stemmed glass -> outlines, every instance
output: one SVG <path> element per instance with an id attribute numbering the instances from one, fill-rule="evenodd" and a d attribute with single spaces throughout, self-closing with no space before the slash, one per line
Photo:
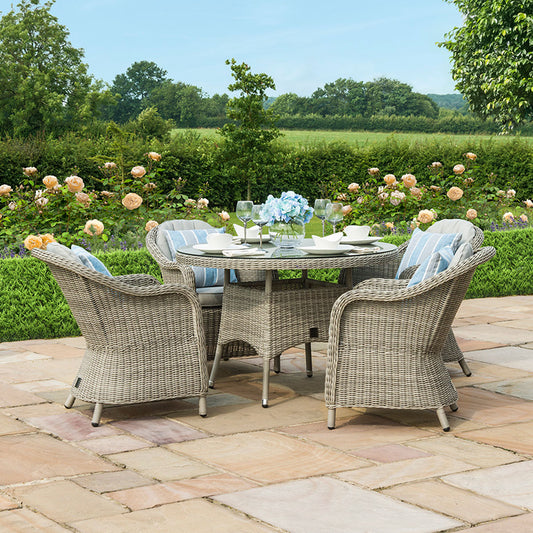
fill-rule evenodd
<path id="1" fill-rule="evenodd" d="M 326 209 L 327 205 L 332 202 L 328 199 L 316 199 L 314 203 L 314 213 L 322 222 L 323 238 L 325 234 L 325 227 Z"/>
<path id="2" fill-rule="evenodd" d="M 236 216 L 243 222 L 244 230 L 244 244 L 246 244 L 246 236 L 247 226 L 248 222 L 252 219 L 252 215 L 253 201 L 238 201 L 236 208 Z"/>
<path id="3" fill-rule="evenodd" d="M 330 203 L 326 206 L 325 213 L 325 217 L 328 222 L 332 224 L 333 228 L 333 233 L 337 232 L 336 231 L 336 227 L 337 223 L 343 219 L 343 214 L 342 210 L 343 204 L 341 203 Z"/>
<path id="4" fill-rule="evenodd" d="M 267 224 L 268 220 L 263 210 L 264 204 L 255 204 L 252 209 L 251 216 L 252 221 L 261 229 L 259 229 L 260 245 L 260 249 L 262 249 L 262 242 L 263 236 L 262 232 L 263 230 L 263 226 Z"/>

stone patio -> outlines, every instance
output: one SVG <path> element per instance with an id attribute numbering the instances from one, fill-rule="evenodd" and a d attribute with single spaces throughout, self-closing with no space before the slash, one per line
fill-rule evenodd
<path id="1" fill-rule="evenodd" d="M 443 433 L 434 412 L 338 409 L 336 430 L 328 431 L 323 394 L 326 345 L 313 345 L 314 377 L 306 378 L 303 349 L 293 348 L 283 355 L 280 374 L 271 376 L 270 408 L 261 409 L 261 362 L 254 357 L 223 362 L 216 388 L 208 395 L 208 418 L 197 415 L 197 400 L 179 400 L 104 409 L 101 427 L 90 426 L 91 405 L 79 402 L 68 411 L 62 405 L 83 354 L 84 338 L 24 341 L 0 344 L 0 531 L 19 533 L 69 531 L 86 533 L 145 532 L 263 532 L 326 533 L 341 532 L 412 533 L 471 530 L 481 533 L 533 531 L 533 296 L 518 296 L 464 301 L 454 323 L 455 333 L 474 374 L 466 378 L 456 363 L 448 366 L 459 393 L 459 411 L 448 414 L 452 432 Z"/>

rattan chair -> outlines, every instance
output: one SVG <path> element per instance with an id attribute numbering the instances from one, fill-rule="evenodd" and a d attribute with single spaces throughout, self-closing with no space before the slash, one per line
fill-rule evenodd
<path id="1" fill-rule="evenodd" d="M 209 229 L 213 227 L 202 220 L 171 220 L 162 223 L 149 231 L 146 237 L 146 245 L 149 252 L 159 266 L 164 283 L 179 283 L 196 290 L 194 273 L 191 267 L 177 264 L 171 257 L 170 251 L 164 234 L 164 230 Z M 221 292 L 213 294 L 205 293 L 199 293 L 205 330 L 208 359 L 214 359 L 216 349 L 221 316 L 222 298 Z M 255 351 L 247 343 L 235 341 L 224 346 L 223 358 L 236 357 L 255 355 Z M 237 273 L 240 281 L 257 281 L 257 273 L 247 273 L 243 271 Z M 247 278 L 247 276 L 253 275 L 253 278 Z"/>
<path id="2" fill-rule="evenodd" d="M 355 407 L 409 409 L 435 409 L 444 431 L 450 431 L 444 407 L 449 406 L 456 411 L 457 394 L 441 355 L 453 319 L 464 297 L 476 267 L 494 257 L 494 247 L 484 247 L 462 262 L 412 287 L 407 287 L 408 280 L 382 279 L 369 279 L 358 284 L 355 288 L 339 297 L 332 308 L 327 356 L 325 399 L 328 410 L 328 428 L 335 428 L 335 408 L 340 407 Z"/>
<path id="3" fill-rule="evenodd" d="M 404 254 L 410 241 L 406 241 L 398 247 L 398 256 L 396 261 L 390 261 L 366 267 L 352 269 L 352 277 L 354 286 L 367 279 L 378 278 L 393 279 L 395 276 Z M 434 224 L 425 231 L 436 233 L 452 233 L 457 231 L 456 225 L 459 224 L 466 228 L 470 228 L 471 237 L 462 240 L 461 243 L 466 242 L 470 242 L 474 251 L 478 250 L 482 245 L 484 238 L 484 233 L 480 228 L 467 221 L 456 219 L 444 219 Z M 461 367 L 465 376 L 471 376 L 471 371 L 464 358 L 464 355 L 458 345 L 452 329 L 450 328 L 443 350 L 442 355 L 445 362 L 457 362 Z M 401 273 L 401 279 L 409 279 L 414 273 L 418 266 L 411 266 Z M 341 272 L 339 282 L 344 280 L 345 272 Z"/>
<path id="4" fill-rule="evenodd" d="M 208 388 L 207 363 L 204 331 L 200 306 L 195 292 L 186 286 L 173 284 L 161 285 L 155 278 L 143 274 L 112 277 L 96 272 L 76 262 L 43 250 L 33 249 L 32 255 L 46 263 L 60 287 L 87 344 L 86 351 L 64 407 L 71 408 L 76 398 L 95 404 L 92 426 L 98 426 L 104 404 L 118 405 L 199 396 L 199 414 L 206 416 L 206 396 Z"/>

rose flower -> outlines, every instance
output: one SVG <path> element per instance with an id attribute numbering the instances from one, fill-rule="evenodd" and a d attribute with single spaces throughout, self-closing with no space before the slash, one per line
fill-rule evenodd
<path id="1" fill-rule="evenodd" d="M 134 193 L 129 193 L 122 199 L 122 203 L 127 209 L 132 210 L 137 209 L 142 203 L 142 199 L 138 194 Z"/>

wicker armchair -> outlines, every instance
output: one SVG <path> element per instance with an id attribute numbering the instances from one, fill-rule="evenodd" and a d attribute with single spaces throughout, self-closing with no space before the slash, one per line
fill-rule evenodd
<path id="1" fill-rule="evenodd" d="M 376 278 L 381 278 L 390 279 L 394 278 L 408 245 L 409 241 L 407 241 L 398 246 L 398 256 L 396 261 L 390 261 L 368 267 L 357 268 L 352 270 L 352 277 L 354 286 L 367 279 Z M 461 230 L 455 226 L 458 224 L 464 228 L 470 228 L 471 237 L 462 240 L 461 243 L 466 242 L 470 242 L 474 251 L 478 250 L 482 245 L 484 238 L 484 233 L 480 228 L 467 221 L 456 219 L 444 219 L 429 227 L 427 231 L 431 233 L 449 233 L 458 232 Z M 471 376 L 471 372 L 458 345 L 452 330 L 451 327 L 441 354 L 445 362 L 458 362 L 466 376 Z M 401 279 L 409 279 L 414 273 L 417 266 L 413 266 L 406 269 L 401 275 Z M 341 272 L 339 281 L 342 282 L 346 272 Z"/>
<path id="2" fill-rule="evenodd" d="M 171 220 L 165 222 L 149 231 L 146 237 L 146 245 L 149 252 L 159 266 L 165 284 L 170 283 L 179 283 L 196 290 L 194 273 L 191 267 L 178 264 L 170 258 L 170 251 L 163 232 L 167 230 L 206 229 L 213 228 L 208 223 L 200 220 Z M 208 360 L 214 359 L 217 345 L 218 333 L 220 324 L 222 300 L 222 287 L 217 287 L 221 291 L 214 294 L 199 293 L 205 332 Z M 255 355 L 255 350 L 245 343 L 236 341 L 228 344 L 224 347 L 223 358 Z M 239 272 L 238 276 L 241 281 L 255 281 L 255 279 L 245 279 L 247 272 Z"/>
<path id="3" fill-rule="evenodd" d="M 444 409 L 447 405 L 456 410 L 457 394 L 441 355 L 453 319 L 464 297 L 476 267 L 494 257 L 494 247 L 483 247 L 468 259 L 412 287 L 407 287 L 408 280 L 370 279 L 359 283 L 355 288 L 339 297 L 332 309 L 327 356 L 325 399 L 328 410 L 328 428 L 335 428 L 335 408 L 340 407 L 362 407 L 408 409 L 435 409 L 444 432 L 450 430 Z"/>
<path id="4" fill-rule="evenodd" d="M 200 307 L 196 294 L 189 288 L 179 285 L 162 285 L 153 277 L 141 274 L 112 277 L 101 274 L 75 262 L 46 251 L 34 249 L 32 255 L 46 263 L 60 287 L 87 343 L 87 348 L 65 405 L 69 409 L 77 398 L 95 404 L 91 425 L 98 426 L 104 404 L 127 404 L 188 397 L 199 397 L 199 413 L 206 416 L 206 396 L 208 388 L 207 363 L 204 331 Z"/>

